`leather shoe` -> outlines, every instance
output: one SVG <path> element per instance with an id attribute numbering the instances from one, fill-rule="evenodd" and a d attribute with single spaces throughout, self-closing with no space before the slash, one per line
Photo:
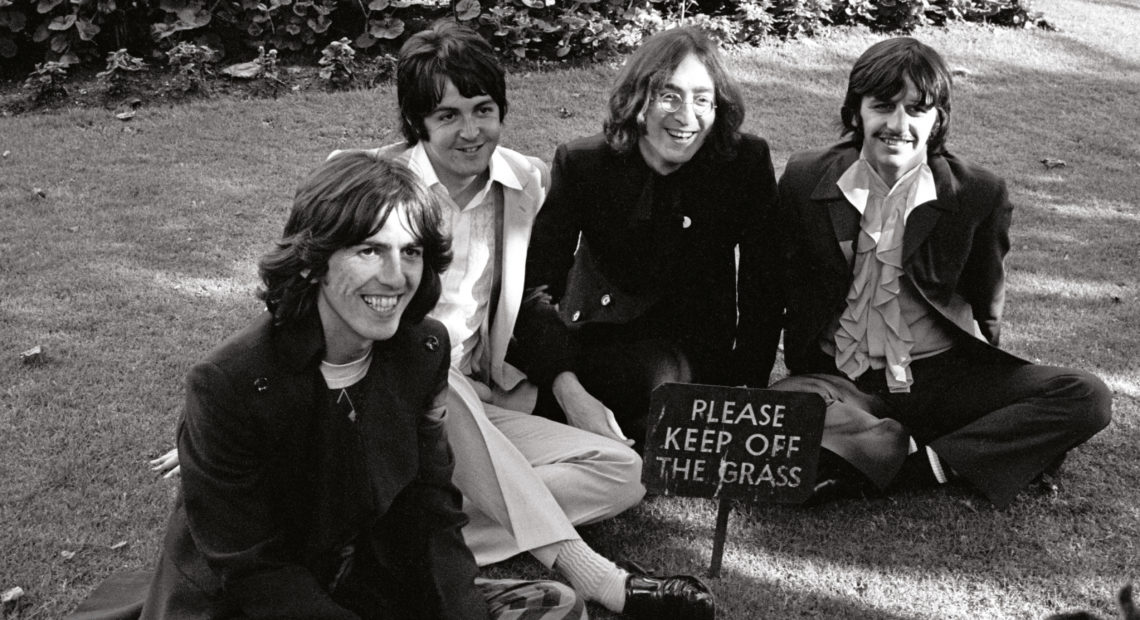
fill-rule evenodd
<path id="1" fill-rule="evenodd" d="M 679 575 L 661 578 L 647 574 L 631 573 L 626 583 L 626 599 L 623 615 L 632 618 L 647 620 L 713 620 L 715 616 L 715 603 L 714 596 L 705 583 L 696 577 L 688 575 Z"/>
<path id="2" fill-rule="evenodd" d="M 813 488 L 813 492 L 800 506 L 807 508 L 816 507 L 833 502 L 850 499 L 870 499 L 878 495 L 873 486 L 862 480 L 838 477 L 817 481 Z"/>
<path id="3" fill-rule="evenodd" d="M 811 496 L 800 505 L 804 507 L 814 507 L 836 501 L 847 499 L 867 499 L 881 495 L 872 482 L 852 465 L 829 450 L 821 449 L 817 471 L 817 478 Z"/>

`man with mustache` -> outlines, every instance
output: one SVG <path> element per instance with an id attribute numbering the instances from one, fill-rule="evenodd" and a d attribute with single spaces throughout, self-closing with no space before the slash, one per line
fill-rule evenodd
<path id="1" fill-rule="evenodd" d="M 829 407 L 816 501 L 877 491 L 931 485 L 961 478 L 1002 508 L 1032 481 L 1054 474 L 1067 453 L 1108 425 L 1111 415 L 1111 393 L 1101 380 L 1083 371 L 1032 364 L 998 348 L 1005 295 L 1004 257 L 1008 251 L 1012 209 L 1003 179 L 946 151 L 950 123 L 951 75 L 938 52 L 913 38 L 883 40 L 867 49 L 853 67 L 841 113 L 845 143 L 792 156 L 779 183 L 781 219 L 787 237 L 785 362 L 793 376 L 774 387 L 821 393 Z"/>

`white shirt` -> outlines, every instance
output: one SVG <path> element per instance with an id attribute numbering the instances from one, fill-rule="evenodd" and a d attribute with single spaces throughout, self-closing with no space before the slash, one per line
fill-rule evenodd
<path id="1" fill-rule="evenodd" d="M 409 155 L 409 166 L 442 201 L 444 229 L 452 238 L 453 259 L 449 269 L 442 274 L 442 293 L 439 301 L 429 315 L 445 324 L 452 343 L 451 364 L 467 376 L 488 371 L 485 359 L 487 342 L 489 309 L 494 278 L 495 240 L 495 192 L 501 193 L 503 187 L 522 190 L 521 182 L 496 148 L 490 159 L 488 183 L 465 205 L 457 205 L 437 175 L 421 142 L 414 147 Z"/>

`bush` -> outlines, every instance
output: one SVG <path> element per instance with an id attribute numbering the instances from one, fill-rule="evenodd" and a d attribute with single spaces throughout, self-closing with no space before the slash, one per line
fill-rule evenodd
<path id="1" fill-rule="evenodd" d="M 55 98 L 66 96 L 67 92 L 63 84 L 67 76 L 67 68 L 64 64 L 52 61 L 37 64 L 35 69 L 26 79 L 23 84 L 24 89 L 30 91 L 32 100 L 36 103 L 43 103 Z"/>
<path id="2" fill-rule="evenodd" d="M 138 54 L 158 57 L 182 43 L 211 47 L 223 56 L 240 57 L 260 48 L 313 58 L 332 44 L 347 41 L 351 48 L 376 54 L 393 53 L 408 36 L 437 19 L 449 17 L 478 29 L 507 59 L 594 59 L 630 50 L 648 35 L 675 24 L 694 24 L 707 29 L 724 44 L 744 44 L 772 36 L 808 36 L 831 24 L 864 25 L 880 31 L 908 31 L 927 24 L 940 25 L 961 19 L 1018 27 L 1049 25 L 1029 7 L 1028 0 L 577 0 L 437 0 L 418 4 L 405 0 L 134 0 L 130 3 L 113 0 L 0 0 L 0 65 L 28 70 L 36 58 L 66 66 L 81 62 L 96 62 L 114 50 L 129 49 Z M 343 72 L 336 74 L 338 80 L 352 80 Z"/>
<path id="3" fill-rule="evenodd" d="M 346 37 L 330 43 L 322 50 L 322 56 L 318 63 L 321 67 L 318 73 L 319 77 L 334 89 L 345 88 L 355 80 L 355 51 Z"/>
<path id="4" fill-rule="evenodd" d="M 217 55 L 210 47 L 182 41 L 166 52 L 167 61 L 169 65 L 175 72 L 175 80 L 183 92 L 208 92 L 208 78 L 213 74 L 212 65 L 217 61 Z"/>
<path id="5" fill-rule="evenodd" d="M 108 54 L 104 71 L 96 74 L 97 79 L 105 85 L 108 94 L 117 94 L 123 91 L 127 74 L 137 72 L 146 68 L 146 64 L 142 59 L 130 55 L 124 47 Z"/>

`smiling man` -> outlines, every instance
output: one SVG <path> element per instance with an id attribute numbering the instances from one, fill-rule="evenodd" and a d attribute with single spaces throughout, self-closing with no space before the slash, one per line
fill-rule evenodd
<path id="1" fill-rule="evenodd" d="M 825 150 L 793 155 L 779 183 L 782 218 L 787 240 L 787 318 L 784 360 L 794 376 L 773 387 L 819 392 L 829 404 L 822 480 L 817 486 L 817 501 L 885 489 L 934 485 L 958 478 L 979 490 L 999 508 L 1006 505 L 1035 478 L 1049 483 L 1068 451 L 1090 438 L 1110 422 L 1111 394 L 1100 380 L 1086 372 L 1032 364 L 998 348 L 1005 295 L 1004 258 L 1008 250 L 1011 209 L 1004 180 L 947 152 L 951 102 L 951 76 L 938 52 L 913 38 L 893 38 L 873 45 L 855 62 L 840 115 L 847 141 Z"/>
<path id="2" fill-rule="evenodd" d="M 565 409 L 571 424 L 602 434 L 614 434 L 608 423 L 612 411 L 626 436 L 644 442 L 652 389 L 671 381 L 767 387 L 780 332 L 782 308 L 776 275 L 778 236 L 771 224 L 777 189 L 767 141 L 740 130 L 745 113 L 739 87 L 723 64 L 714 42 L 696 28 L 677 28 L 653 35 L 627 60 L 611 91 L 603 132 L 562 144 L 555 153 L 550 194 L 536 221 L 527 268 L 527 285 L 533 297 L 516 329 L 520 365 L 538 384 L 550 386 L 558 404 L 558 387 L 566 383 L 579 388 L 566 391 L 593 405 Z M 556 416 L 559 408 L 546 399 L 539 410 Z M 737 250 L 742 278 L 737 285 Z"/>

